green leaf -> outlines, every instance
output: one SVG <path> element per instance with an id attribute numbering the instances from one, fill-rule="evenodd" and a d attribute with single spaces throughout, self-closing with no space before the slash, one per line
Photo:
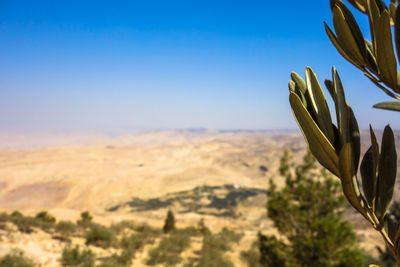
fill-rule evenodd
<path id="1" fill-rule="evenodd" d="M 348 25 L 361 53 L 361 54 L 365 60 L 367 53 L 366 49 L 366 45 L 364 41 L 364 38 L 356 20 L 350 11 L 342 1 L 337 1 L 336 4 L 340 9 L 342 12 L 346 22 Z"/>
<path id="2" fill-rule="evenodd" d="M 391 88 L 396 89 L 397 85 L 397 63 L 394 52 L 393 48 L 391 28 L 390 23 L 390 16 L 388 11 L 384 11 L 378 20 L 377 29 L 375 33 L 376 41 L 376 56 L 379 73 L 379 77 Z"/>
<path id="3" fill-rule="evenodd" d="M 388 110 L 395 111 L 400 111 L 400 102 L 396 101 L 392 101 L 394 102 L 383 102 L 375 104 L 373 107 L 376 108 Z"/>
<path id="4" fill-rule="evenodd" d="M 363 192 L 369 207 L 373 207 L 374 199 L 375 201 L 376 183 L 376 167 L 374 163 L 374 159 L 372 146 L 370 146 L 370 147 L 364 155 L 364 156 L 361 163 L 360 170 L 362 181 Z"/>
<path id="5" fill-rule="evenodd" d="M 376 201 L 378 182 L 378 176 L 377 171 L 378 173 L 379 154 L 379 145 L 378 145 L 376 137 L 371 125 L 370 126 L 370 135 L 372 151 L 373 161 L 373 169 L 375 170 L 375 174 L 373 182 L 374 183 L 373 186 L 374 190 L 373 194 L 374 196 L 374 200 L 372 204 L 372 208 L 374 212 L 375 210 L 376 205 Z"/>
<path id="6" fill-rule="evenodd" d="M 351 145 L 348 143 L 342 147 L 339 158 L 339 165 L 341 181 L 344 194 L 352 206 L 362 214 L 365 216 L 364 204 L 360 194 L 357 181 L 353 173 L 352 155 L 351 150 Z"/>
<path id="7" fill-rule="evenodd" d="M 348 53 L 347 53 L 339 42 L 337 38 L 333 32 L 325 22 L 324 21 L 325 30 L 330 40 L 340 54 L 348 61 L 355 66 L 361 70 L 363 70 L 363 67 Z"/>
<path id="8" fill-rule="evenodd" d="M 291 78 L 294 82 L 299 88 L 303 94 L 305 93 L 307 89 L 305 81 L 301 78 L 301 76 L 294 72 L 291 73 Z"/>
<path id="9" fill-rule="evenodd" d="M 389 2 L 389 9 L 388 9 L 393 22 L 394 23 L 395 23 L 396 17 L 396 11 L 397 9 L 395 4 L 391 2 L 390 4 Z"/>
<path id="10" fill-rule="evenodd" d="M 320 163 L 323 166 L 333 173 L 335 175 L 339 177 L 338 161 L 338 157 L 333 146 L 332 145 L 319 128 L 301 102 L 300 98 L 294 93 L 290 92 L 289 100 L 295 117 L 299 126 L 302 131 L 306 141 L 311 151 L 316 158 Z"/>
<path id="11" fill-rule="evenodd" d="M 369 0 L 371 1 L 367 1 L 368 5 L 368 14 L 370 26 L 371 36 L 374 50 L 373 48 L 373 50 L 376 58 L 376 38 L 375 34 L 378 29 L 378 20 L 379 22 L 381 12 L 380 12 L 378 7 L 375 1 L 373 0 Z"/>
<path id="12" fill-rule="evenodd" d="M 348 0 L 349 3 L 357 9 L 363 13 L 366 13 L 367 12 L 367 8 L 366 1 L 364 0 Z"/>
<path id="13" fill-rule="evenodd" d="M 378 74 L 378 70 L 375 56 L 374 47 L 372 43 L 369 40 L 365 39 L 365 42 L 367 50 L 366 62 L 368 63 L 368 68 L 376 75 Z"/>
<path id="14" fill-rule="evenodd" d="M 397 56 L 400 60 L 400 8 L 398 8 L 396 9 L 395 22 L 394 32 L 395 34 L 395 41 Z"/>
<path id="15" fill-rule="evenodd" d="M 333 66 L 332 70 L 333 82 L 335 90 L 337 93 L 336 111 L 337 113 L 337 120 L 339 132 L 342 139 L 342 143 L 344 144 L 349 143 L 351 142 L 350 137 L 350 131 L 349 126 L 350 114 L 348 105 L 345 98 L 344 91 L 340 78 L 336 69 Z"/>
<path id="16" fill-rule="evenodd" d="M 354 36 L 349 25 L 346 20 L 342 10 L 338 5 L 335 5 L 332 12 L 333 14 L 333 23 L 338 40 L 341 46 L 346 52 L 348 54 L 356 61 L 357 61 L 360 66 L 365 66 L 364 58 L 358 46 L 356 39 L 357 37 Z"/>
<path id="17" fill-rule="evenodd" d="M 315 113 L 317 116 L 318 124 L 320 128 L 324 134 L 332 145 L 334 143 L 334 139 L 332 127 L 332 122 L 329 109 L 324 94 L 317 78 L 315 74 L 310 67 L 306 67 L 306 83 L 315 108 Z"/>
<path id="18" fill-rule="evenodd" d="M 325 85 L 329 92 L 334 102 L 338 101 L 336 99 L 336 92 L 334 88 L 333 83 L 331 80 L 327 79 L 326 78 L 324 82 L 325 84 Z"/>
<path id="19" fill-rule="evenodd" d="M 349 107 L 349 116 L 350 114 L 349 122 L 350 142 L 351 142 L 353 157 L 353 163 L 354 173 L 356 174 L 358 170 L 358 168 L 360 157 L 360 147 L 361 149 L 360 140 L 360 134 L 359 130 L 358 123 L 353 112 L 352 108 Z"/>
<path id="20" fill-rule="evenodd" d="M 390 126 L 386 126 L 383 134 L 381 148 L 381 153 L 379 158 L 378 173 L 378 186 L 377 184 L 378 192 L 376 202 L 377 202 L 376 209 L 376 213 L 378 217 L 382 220 L 387 210 L 393 195 L 393 192 L 396 178 L 397 166 L 397 155 L 395 145 L 394 135 L 392 130 Z"/>
<path id="21" fill-rule="evenodd" d="M 384 219 L 384 227 L 385 231 L 388 235 L 392 242 L 395 242 L 396 236 L 397 224 L 395 220 L 394 220 L 392 216 L 386 215 Z"/>
<path id="22" fill-rule="evenodd" d="M 291 80 L 290 79 L 288 86 L 290 91 L 295 92 L 296 86 L 296 84 Z"/>

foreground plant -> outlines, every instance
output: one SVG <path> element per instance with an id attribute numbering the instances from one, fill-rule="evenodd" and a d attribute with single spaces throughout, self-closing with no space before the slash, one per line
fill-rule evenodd
<path id="1" fill-rule="evenodd" d="M 337 124 L 333 124 L 331 114 L 321 86 L 312 69 L 306 68 L 305 81 L 297 74 L 293 72 L 289 84 L 290 94 L 289 98 L 293 113 L 301 129 L 311 151 L 319 163 L 340 179 L 343 191 L 348 201 L 382 236 L 387 246 L 400 266 L 400 224 L 388 212 L 393 193 L 397 172 L 397 158 L 394 134 L 389 125 L 385 127 L 380 148 L 374 131 L 370 126 L 370 136 L 371 144 L 360 162 L 360 134 L 357 121 L 353 111 L 346 100 L 344 90 L 337 70 L 332 68 L 332 80 L 325 80 L 325 85 L 333 99 Z M 400 58 L 400 9 L 397 1 L 391 0 L 388 8 L 382 0 L 347 0 L 350 4 L 368 16 L 371 34 L 371 41 L 365 39 L 353 15 L 343 2 L 339 0 L 331 0 L 330 4 L 333 17 L 334 32 L 325 24 L 326 31 L 330 39 L 340 54 L 347 60 L 362 71 L 374 84 L 396 101 L 378 103 L 373 107 L 396 111 L 400 111 L 400 75 L 397 69 L 397 62 L 394 50 L 395 46 L 398 58 Z M 392 27 L 394 27 L 395 36 L 393 45 Z M 357 177 L 359 168 L 361 179 Z"/>

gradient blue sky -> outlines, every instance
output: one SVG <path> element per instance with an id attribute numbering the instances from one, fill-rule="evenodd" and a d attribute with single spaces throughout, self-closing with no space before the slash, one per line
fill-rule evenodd
<path id="1" fill-rule="evenodd" d="M 124 130 L 201 127 L 216 129 L 297 129 L 289 107 L 287 84 L 291 70 L 303 74 L 305 66 L 311 66 L 321 80 L 330 77 L 331 65 L 337 67 L 344 83 L 349 103 L 353 106 L 361 128 L 367 128 L 370 121 L 378 129 L 389 123 L 395 128 L 400 128 L 400 121 L 395 113 L 370 108 L 375 102 L 391 100 L 375 87 L 358 71 L 338 55 L 326 36 L 323 27 L 324 20 L 331 24 L 329 1 L 187 1 L 162 0 L 124 1 L 10 1 L 0 0 L 0 131 L 106 131 L 110 132 Z M 361 26 L 366 30 L 366 20 Z"/>

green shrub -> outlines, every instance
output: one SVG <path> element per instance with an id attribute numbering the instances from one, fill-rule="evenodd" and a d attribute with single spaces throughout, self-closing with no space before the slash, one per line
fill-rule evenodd
<path id="1" fill-rule="evenodd" d="M 55 229 L 56 232 L 60 234 L 62 238 L 68 239 L 76 230 L 76 225 L 73 223 L 69 221 L 60 221 L 60 222 L 56 224 Z"/>
<path id="2" fill-rule="evenodd" d="M 29 258 L 25 256 L 23 252 L 17 249 L 14 249 L 6 255 L 0 258 L 0 267 L 31 267 L 35 266 L 35 264 L 32 259 Z"/>
<path id="3" fill-rule="evenodd" d="M 137 227 L 135 223 L 133 221 L 129 220 L 122 220 L 121 222 L 115 223 L 110 226 L 110 229 L 117 234 L 119 234 L 125 230 L 126 229 L 133 230 Z"/>
<path id="4" fill-rule="evenodd" d="M 92 223 L 93 218 L 89 211 L 85 211 L 81 213 L 81 217 L 77 222 L 78 225 L 85 228 L 90 226 Z"/>
<path id="5" fill-rule="evenodd" d="M 254 248 L 250 248 L 252 249 L 246 251 L 242 251 L 240 255 L 242 261 L 246 262 L 248 267 L 262 267 L 262 265 L 260 263 L 260 254 L 258 250 Z"/>
<path id="6" fill-rule="evenodd" d="M 130 266 L 134 257 L 134 252 L 126 250 L 124 250 L 119 254 L 114 254 L 110 257 L 104 260 L 99 266 L 100 267 L 126 267 Z"/>
<path id="7" fill-rule="evenodd" d="M 155 238 L 159 237 L 162 233 L 162 232 L 160 229 L 154 228 L 146 224 L 141 225 L 137 226 L 133 229 L 138 233 L 135 233 L 145 240 L 146 243 L 154 243 Z"/>
<path id="8" fill-rule="evenodd" d="M 107 248 L 111 246 L 116 242 L 116 238 L 113 232 L 107 228 L 101 225 L 95 224 L 96 225 L 92 225 L 92 226 L 86 235 L 86 244 L 88 245 L 90 244 L 102 247 L 103 248 Z"/>
<path id="9" fill-rule="evenodd" d="M 226 227 L 225 227 L 221 230 L 220 234 L 219 232 L 218 234 L 221 239 L 225 240 L 225 242 L 229 243 L 233 242 L 234 243 L 239 243 L 243 235 L 236 232 Z"/>
<path id="10" fill-rule="evenodd" d="M 137 233 L 129 236 L 130 237 L 125 236 L 121 239 L 120 244 L 121 248 L 125 249 L 126 250 L 136 251 L 142 249 L 147 241 L 141 233 Z"/>
<path id="11" fill-rule="evenodd" d="M 60 261 L 63 267 L 64 266 L 70 266 L 89 267 L 94 267 L 95 265 L 95 260 L 96 258 L 94 253 L 89 249 L 84 250 L 80 250 L 79 246 L 78 245 L 73 248 L 69 246 L 67 246 L 64 248 L 62 253 L 62 257 Z"/>
<path id="12" fill-rule="evenodd" d="M 35 217 L 36 218 L 46 223 L 53 224 L 56 222 L 56 218 L 50 214 L 46 211 L 42 211 L 38 213 L 37 213 Z"/>
<path id="13" fill-rule="evenodd" d="M 13 217 L 23 217 L 23 214 L 17 210 L 16 210 L 12 212 L 11 215 Z"/>
<path id="14" fill-rule="evenodd" d="M 17 227 L 19 231 L 26 233 L 32 233 L 33 231 L 33 227 L 40 228 L 44 230 L 48 230 L 51 226 L 50 224 L 42 221 L 36 218 L 28 216 L 24 217 L 25 216 L 20 217 L 18 216 L 12 217 L 10 217 L 10 221 L 14 223 Z"/>
<path id="15" fill-rule="evenodd" d="M 147 260 L 147 264 L 150 265 L 164 264 L 166 266 L 173 266 L 181 262 L 182 258 L 179 256 L 181 252 L 190 246 L 190 236 L 184 231 L 173 231 L 170 235 L 163 238 L 159 243 L 158 247 L 152 249 L 149 253 L 149 259 Z"/>
<path id="16" fill-rule="evenodd" d="M 204 236 L 202 248 L 201 252 L 201 256 L 198 261 L 194 266 L 199 267 L 233 267 L 233 263 L 226 257 L 224 256 L 224 252 L 230 250 L 229 242 L 225 242 L 227 241 L 219 235 L 214 235 L 210 234 Z"/>

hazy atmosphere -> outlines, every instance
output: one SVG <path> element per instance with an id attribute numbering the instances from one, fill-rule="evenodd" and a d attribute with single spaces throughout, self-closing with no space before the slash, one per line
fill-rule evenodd
<path id="1" fill-rule="evenodd" d="M 330 77 L 331 66 L 335 65 L 341 74 L 349 102 L 353 106 L 361 128 L 367 128 L 369 123 L 380 129 L 388 122 L 395 128 L 400 128 L 400 122 L 392 112 L 374 110 L 370 107 L 375 103 L 389 99 L 384 93 L 376 89 L 365 77 L 342 58 L 331 44 L 323 29 L 323 19 L 331 25 L 329 5 L 324 1 L 308 1 L 302 5 L 295 1 L 77 1 L 0 1 L 0 98 L 0 132 L 63 132 L 67 131 L 124 132 L 135 130 L 168 129 L 200 127 L 214 129 L 297 129 L 289 107 L 287 84 L 291 70 L 303 75 L 307 65 L 313 68 L 321 80 Z M 361 17 L 362 21 L 367 25 L 367 18 Z M 385 116 L 385 121 L 380 121 L 380 116 Z"/>

